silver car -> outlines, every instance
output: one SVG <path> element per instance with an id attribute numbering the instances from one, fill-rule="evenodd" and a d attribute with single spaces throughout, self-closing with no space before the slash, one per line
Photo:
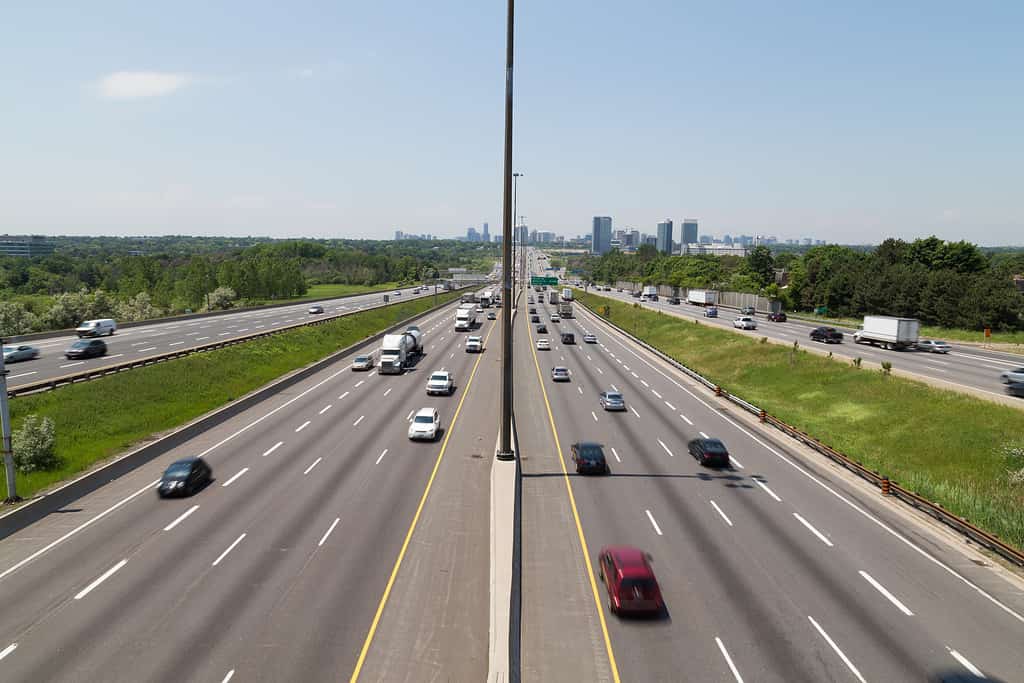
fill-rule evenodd
<path id="1" fill-rule="evenodd" d="M 606 411 L 626 411 L 626 406 L 623 396 L 620 392 L 610 391 L 606 391 L 599 394 L 599 402 L 602 408 Z"/>
<path id="2" fill-rule="evenodd" d="M 3 346 L 3 354 L 4 362 L 7 363 L 30 360 L 36 359 L 40 356 L 40 352 L 38 348 L 27 345 L 20 345 L 18 346 Z"/>
<path id="3" fill-rule="evenodd" d="M 739 329 L 750 330 L 757 329 L 757 323 L 755 319 L 749 316 L 742 316 L 733 320 L 733 326 Z"/>
<path id="4" fill-rule="evenodd" d="M 1003 382 L 1007 384 L 1024 382 L 1024 367 L 1019 368 L 1002 373 L 1001 377 Z"/>
<path id="5" fill-rule="evenodd" d="M 556 366 L 551 369 L 551 377 L 553 382 L 566 382 L 570 381 L 570 374 L 568 368 L 561 366 Z"/>
<path id="6" fill-rule="evenodd" d="M 938 340 L 921 339 L 916 346 L 918 350 L 942 354 L 949 353 L 951 346 L 944 341 Z"/>
<path id="7" fill-rule="evenodd" d="M 368 371 L 374 367 L 375 361 L 373 354 L 367 354 L 365 355 L 359 355 L 353 360 L 352 367 L 352 371 Z"/>

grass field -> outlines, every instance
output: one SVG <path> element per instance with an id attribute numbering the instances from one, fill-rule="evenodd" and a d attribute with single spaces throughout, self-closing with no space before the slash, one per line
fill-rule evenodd
<path id="1" fill-rule="evenodd" d="M 52 418 L 56 427 L 57 452 L 63 459 L 62 469 L 17 476 L 18 494 L 26 498 L 47 487 L 81 473 L 95 463 L 123 451 L 145 439 L 185 423 L 255 389 L 276 378 L 322 358 L 434 305 L 432 297 L 352 314 L 318 326 L 304 327 L 250 342 L 126 372 L 40 394 L 18 397 L 10 402 L 12 425 L 15 430 L 29 413 Z M 458 293 L 439 294 L 439 302 L 455 299 Z"/>
<path id="2" fill-rule="evenodd" d="M 1024 456 L 1007 455 L 1008 448 L 1024 448 L 1024 414 L 1019 410 L 872 370 L 854 368 L 852 364 L 773 344 L 760 343 L 758 334 L 744 335 L 638 308 L 606 298 L 577 292 L 578 301 L 599 313 L 608 305 L 609 320 L 641 338 L 721 386 L 814 437 L 1015 545 L 1024 550 L 1024 483 L 1012 484 L 1007 470 L 1024 468 Z"/>
<path id="3" fill-rule="evenodd" d="M 399 283 L 393 282 L 389 282 L 372 285 L 324 284 L 310 285 L 307 292 L 304 296 L 286 300 L 264 302 L 268 303 L 283 303 L 287 301 L 304 301 L 314 299 L 337 297 L 374 292 L 390 292 L 400 287 Z"/>

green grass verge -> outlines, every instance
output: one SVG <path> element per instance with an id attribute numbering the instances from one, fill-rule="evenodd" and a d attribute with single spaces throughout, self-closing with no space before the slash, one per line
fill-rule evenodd
<path id="1" fill-rule="evenodd" d="M 95 463 L 123 451 L 145 439 L 178 426 L 223 405 L 287 373 L 304 366 L 433 306 L 431 297 L 352 314 L 321 325 L 295 329 L 250 342 L 126 372 L 40 394 L 18 397 L 10 402 L 12 425 L 15 430 L 29 413 L 49 417 L 56 423 L 56 449 L 64 463 L 59 470 L 17 475 L 18 494 L 25 498 L 86 470 Z M 458 292 L 439 294 L 438 303 L 458 298 Z"/>
<path id="2" fill-rule="evenodd" d="M 300 302 L 315 299 L 319 299 L 378 292 L 387 293 L 399 288 L 402 284 L 395 282 L 389 282 L 372 285 L 328 284 L 320 284 L 310 285 L 306 294 L 292 299 L 278 300 L 268 300 L 256 305 L 269 304 L 280 304 L 292 302 Z"/>
<path id="3" fill-rule="evenodd" d="M 757 334 L 738 334 L 578 291 L 576 300 L 600 315 L 607 309 L 609 319 L 712 381 L 874 470 L 939 504 L 1024 550 L 1024 484 L 1012 484 L 1007 470 L 1024 468 L 1024 458 L 1005 454 L 1006 446 L 1024 447 L 1024 411 L 872 370 L 855 368 L 849 363 L 761 341 Z"/>
<path id="4" fill-rule="evenodd" d="M 922 325 L 920 329 L 920 335 L 924 338 L 934 338 L 943 340 L 982 343 L 1011 344 L 1024 345 L 1024 331 L 1003 332 L 993 331 L 990 339 L 985 339 L 983 330 L 972 330 Z M 807 313 L 788 313 L 790 318 L 825 325 L 833 325 L 852 328 L 856 329 L 862 322 L 863 318 L 842 318 L 819 316 Z"/>

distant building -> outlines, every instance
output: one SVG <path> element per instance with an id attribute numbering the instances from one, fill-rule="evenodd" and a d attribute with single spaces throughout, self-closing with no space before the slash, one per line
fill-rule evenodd
<path id="1" fill-rule="evenodd" d="M 672 254 L 673 236 L 673 224 L 670 218 L 665 220 L 657 224 L 656 250 L 662 253 Z"/>
<path id="2" fill-rule="evenodd" d="M 595 254 L 602 255 L 608 252 L 611 247 L 612 217 L 607 217 L 595 216 L 593 220 L 591 244 L 591 252 Z"/>
<path id="3" fill-rule="evenodd" d="M 802 239 L 802 244 L 805 246 L 811 246 L 813 243 L 813 239 L 808 237 L 806 237 Z"/>
<path id="4" fill-rule="evenodd" d="M 482 229 L 482 241 L 486 243 L 490 243 L 489 227 L 488 223 L 484 221 Z"/>
<path id="5" fill-rule="evenodd" d="M 536 236 L 536 241 L 539 243 L 554 243 L 556 240 L 556 236 L 554 232 L 548 231 L 537 231 Z"/>
<path id="6" fill-rule="evenodd" d="M 635 249 L 639 246 L 640 242 L 640 235 L 639 231 L 635 230 L 627 230 L 626 233 L 625 243 L 627 247 Z"/>
<path id="7" fill-rule="evenodd" d="M 686 244 L 693 244 L 698 242 L 698 223 L 697 219 L 684 219 L 682 225 L 681 243 Z"/>
<path id="8" fill-rule="evenodd" d="M 704 245 L 713 245 L 713 237 L 709 235 L 700 235 L 698 241 L 699 244 Z"/>
<path id="9" fill-rule="evenodd" d="M 513 235 L 513 240 L 521 244 L 526 244 L 529 240 L 529 230 L 527 225 L 520 225 L 515 228 Z"/>
<path id="10" fill-rule="evenodd" d="M 682 253 L 685 255 L 706 255 L 721 256 L 730 255 L 743 257 L 747 256 L 749 250 L 745 247 L 739 246 L 735 243 L 731 246 L 721 244 L 703 243 L 704 235 L 700 244 L 687 244 L 682 247 Z"/>
<path id="11" fill-rule="evenodd" d="M 21 237 L 13 237 L 4 235 L 0 240 L 0 256 L 25 257 L 47 256 L 54 252 L 55 246 L 52 242 L 41 236 Z"/>
<path id="12" fill-rule="evenodd" d="M 394 235 L 394 240 L 396 241 L 400 241 L 404 239 L 404 234 L 402 230 L 395 230 Z"/>
<path id="13" fill-rule="evenodd" d="M 472 242 L 480 242 L 480 236 L 475 227 L 468 227 L 466 233 L 466 240 Z"/>
<path id="14" fill-rule="evenodd" d="M 722 238 L 722 243 L 728 246 L 732 246 L 733 242 L 732 238 L 729 234 L 725 234 Z"/>
<path id="15" fill-rule="evenodd" d="M 529 234 L 529 243 L 534 244 L 536 244 L 538 240 L 537 238 L 538 232 L 537 230 L 532 230 Z"/>

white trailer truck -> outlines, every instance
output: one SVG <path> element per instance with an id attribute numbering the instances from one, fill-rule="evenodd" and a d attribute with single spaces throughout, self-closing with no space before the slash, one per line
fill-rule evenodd
<path id="1" fill-rule="evenodd" d="M 455 327 L 455 332 L 469 331 L 475 326 L 476 322 L 475 304 L 461 304 L 456 312 Z"/>
<path id="2" fill-rule="evenodd" d="M 571 302 L 573 299 L 573 292 L 571 288 L 563 288 L 561 291 L 561 298 L 563 301 L 567 301 Z"/>
<path id="3" fill-rule="evenodd" d="M 686 299 L 688 303 L 703 306 L 714 306 L 716 302 L 716 293 L 714 290 L 692 289 L 688 291 Z"/>
<path id="4" fill-rule="evenodd" d="M 865 316 L 863 323 L 853 336 L 855 343 L 863 343 L 881 346 L 886 349 L 902 350 L 915 347 L 919 339 L 919 321 L 915 319 L 885 316 Z"/>

